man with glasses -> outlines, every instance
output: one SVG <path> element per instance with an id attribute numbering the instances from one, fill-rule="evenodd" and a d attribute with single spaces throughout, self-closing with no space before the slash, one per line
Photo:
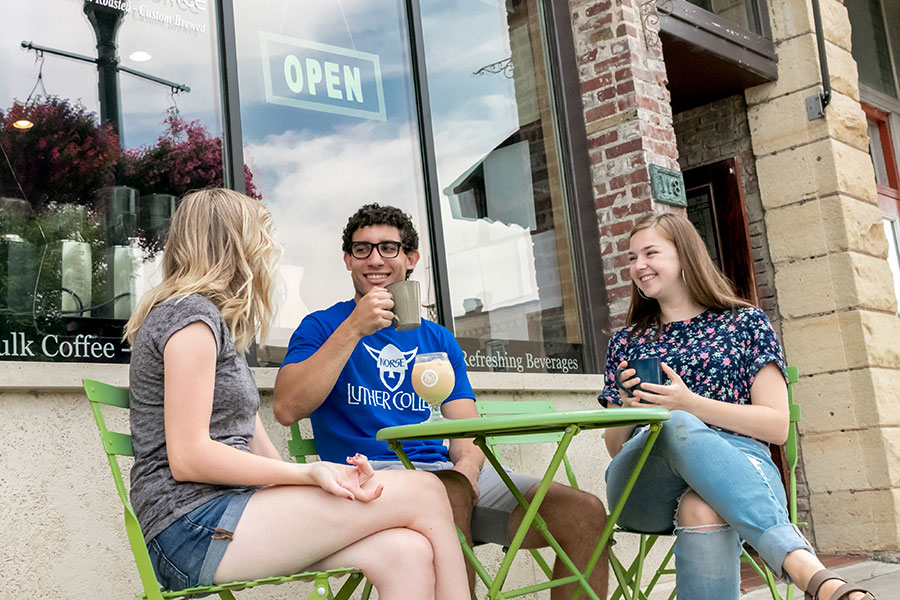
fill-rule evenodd
<path id="1" fill-rule="evenodd" d="M 418 235 L 409 217 L 397 208 L 372 204 L 361 207 L 349 220 L 343 232 L 344 262 L 355 288 L 355 298 L 307 315 L 294 333 L 275 383 L 274 409 L 277 420 L 286 426 L 308 416 L 311 420 L 320 458 L 339 463 L 358 452 L 368 456 L 374 468 L 403 468 L 386 443 L 375 440 L 376 431 L 385 427 L 421 422 L 428 418 L 429 406 L 414 393 L 410 378 L 415 355 L 427 352 L 446 352 L 455 372 L 455 388 L 441 406 L 442 415 L 449 419 L 478 417 L 460 346 L 446 328 L 424 318 L 419 328 L 398 332 L 392 325 L 393 300 L 385 286 L 408 279 L 419 260 Z M 469 541 L 508 544 L 525 513 L 471 440 L 453 439 L 446 448 L 440 440 L 404 443 L 405 452 L 418 468 L 433 471 L 447 487 L 456 522 Z M 553 483 L 540 510 L 555 538 L 580 569 L 587 563 L 605 524 L 606 514 L 602 501 L 590 493 Z M 600 597 L 606 598 L 607 564 L 604 556 L 589 580 Z M 519 490 L 530 500 L 536 490 L 539 478 L 509 473 Z M 524 547 L 542 547 L 546 541 L 534 528 L 526 536 Z M 574 583 L 552 589 L 551 599 L 569 598 L 574 591 Z M 570 576 L 567 568 L 557 561 L 553 577 Z M 474 571 L 469 564 L 469 587 L 474 591 Z"/>

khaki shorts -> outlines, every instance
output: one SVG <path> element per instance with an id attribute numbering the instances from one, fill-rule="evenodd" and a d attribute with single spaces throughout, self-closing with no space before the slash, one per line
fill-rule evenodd
<path id="1" fill-rule="evenodd" d="M 472 540 L 477 543 L 496 543 L 507 547 L 511 540 L 508 535 L 507 526 L 510 515 L 518 505 L 515 498 L 492 466 L 486 462 L 478 479 L 479 495 L 472 517 Z M 541 481 L 537 478 L 516 473 L 509 469 L 504 469 L 522 495 Z M 430 463 L 412 462 L 416 469 L 432 472 L 453 469 L 453 462 L 446 461 Z M 401 470 L 405 467 L 397 461 L 371 461 L 373 469 Z"/>

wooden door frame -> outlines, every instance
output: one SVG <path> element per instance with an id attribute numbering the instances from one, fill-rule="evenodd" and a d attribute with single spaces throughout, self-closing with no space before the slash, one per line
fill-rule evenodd
<path id="1" fill-rule="evenodd" d="M 739 296 L 758 306 L 758 293 L 755 274 L 755 264 L 749 230 L 749 224 L 740 176 L 741 170 L 737 157 L 731 157 L 726 159 L 684 171 L 683 174 L 687 196 L 690 192 L 704 187 L 710 190 L 711 201 L 716 229 L 716 240 L 722 264 L 722 271 L 732 282 Z"/>

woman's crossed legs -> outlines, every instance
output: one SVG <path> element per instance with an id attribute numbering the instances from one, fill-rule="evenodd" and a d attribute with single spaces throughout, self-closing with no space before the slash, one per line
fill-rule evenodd
<path id="1" fill-rule="evenodd" d="M 382 496 L 370 502 L 352 501 L 337 497 L 315 486 L 274 486 L 256 491 L 245 508 L 214 577 L 215 582 L 259 578 L 275 574 L 284 575 L 307 569 L 324 569 L 349 566 L 359 568 L 377 589 L 382 600 L 417 598 L 441 600 L 462 600 L 468 598 L 464 563 L 444 488 L 433 474 L 418 472 L 379 472 L 366 486 L 384 485 Z"/>
<path id="2" fill-rule="evenodd" d="M 689 413 L 673 410 L 670 421 L 665 424 L 619 520 L 621 526 L 638 531 L 668 533 L 675 527 L 676 585 L 689 599 L 726 599 L 739 597 L 739 573 L 740 539 L 748 541 L 777 574 L 785 574 L 804 590 L 813 574 L 824 568 L 813 553 L 810 545 L 789 522 L 785 497 L 778 472 L 769 458 L 766 446 L 747 438 L 716 432 Z M 606 473 L 610 506 L 618 498 L 648 433 L 643 431 L 627 442 Z M 817 598 L 827 600 L 844 581 L 830 580 L 822 584 Z M 851 594 L 851 600 L 863 600 L 863 594 Z"/>

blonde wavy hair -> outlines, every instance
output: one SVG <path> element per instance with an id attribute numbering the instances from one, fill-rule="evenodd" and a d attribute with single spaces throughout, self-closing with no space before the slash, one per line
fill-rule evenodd
<path id="1" fill-rule="evenodd" d="M 236 349 L 244 353 L 257 336 L 265 340 L 273 312 L 271 297 L 273 272 L 280 253 L 274 241 L 274 225 L 270 212 L 259 202 L 232 190 L 216 188 L 192 192 L 185 196 L 174 214 L 163 254 L 163 281 L 144 295 L 125 327 L 123 338 L 133 345 L 138 330 L 151 310 L 158 304 L 173 298 L 177 301 L 195 293 L 204 296 L 218 308 L 229 327 Z"/>
<path id="2" fill-rule="evenodd" d="M 629 235 L 629 239 L 642 230 L 654 228 L 663 238 L 675 244 L 685 283 L 693 300 L 707 309 L 720 310 L 730 310 L 753 305 L 736 295 L 732 284 L 718 269 L 707 252 L 705 244 L 693 225 L 686 217 L 675 213 L 654 213 L 640 218 L 633 227 Z M 635 324 L 634 335 L 642 335 L 652 329 L 659 336 L 661 319 L 661 310 L 658 302 L 652 298 L 646 298 L 640 295 L 636 284 L 632 281 L 631 300 L 626 319 L 626 325 Z"/>

